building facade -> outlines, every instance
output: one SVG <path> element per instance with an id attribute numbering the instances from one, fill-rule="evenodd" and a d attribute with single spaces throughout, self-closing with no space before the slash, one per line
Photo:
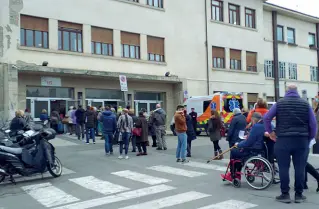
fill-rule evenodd
<path id="1" fill-rule="evenodd" d="M 176 0 L 172 1 L 162 0 L 113 0 L 97 1 L 71 0 L 66 2 L 61 0 L 51 1 L 36 0 L 28 1 L 0 0 L 1 7 L 0 32 L 0 98 L 2 102 L 0 110 L 12 115 L 15 109 L 30 109 L 36 119 L 43 109 L 61 109 L 80 104 L 96 106 L 103 106 L 109 104 L 115 106 L 124 106 L 129 104 L 136 109 L 146 108 L 149 112 L 155 108 L 156 103 L 161 103 L 168 113 L 168 118 L 172 117 L 176 105 L 180 103 L 188 96 L 205 95 L 220 91 L 243 92 L 245 107 L 252 106 L 258 97 L 264 97 L 272 101 L 275 96 L 275 83 L 279 88 L 281 98 L 284 94 L 285 83 L 296 82 L 300 89 L 307 90 L 309 100 L 318 94 L 318 25 L 319 19 L 257 0 L 219 0 Z M 126 75 L 129 91 L 121 92 L 119 75 Z M 274 78 L 278 68 L 279 80 Z M 278 27 L 273 26 L 276 19 Z"/>

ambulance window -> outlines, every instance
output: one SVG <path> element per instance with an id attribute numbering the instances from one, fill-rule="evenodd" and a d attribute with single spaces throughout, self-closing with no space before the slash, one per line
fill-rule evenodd
<path id="1" fill-rule="evenodd" d="M 211 100 L 206 100 L 208 101 L 203 101 L 203 111 L 204 113 L 209 106 L 211 102 Z"/>

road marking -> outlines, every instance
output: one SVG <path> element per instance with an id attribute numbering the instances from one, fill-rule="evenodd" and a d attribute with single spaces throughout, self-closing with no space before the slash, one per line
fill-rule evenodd
<path id="1" fill-rule="evenodd" d="M 197 209 L 247 209 L 257 207 L 257 205 L 241 201 L 233 200 L 230 200 L 222 202 L 215 204 L 214 204 L 207 206 L 199 208 Z"/>
<path id="2" fill-rule="evenodd" d="M 85 177 L 70 179 L 69 180 L 85 188 L 107 195 L 125 191 L 126 191 L 131 189 L 124 187 L 123 186 L 114 184 L 107 181 L 103 181 L 92 176 L 88 176 L 86 177 Z"/>
<path id="3" fill-rule="evenodd" d="M 43 205 L 47 207 L 52 207 L 60 205 L 72 203 L 78 201 L 79 201 L 79 199 L 73 196 L 68 194 L 61 190 L 53 186 L 49 183 L 45 183 L 41 184 L 38 184 L 21 187 L 26 192 L 32 197 Z"/>
<path id="4" fill-rule="evenodd" d="M 208 169 L 211 170 L 222 171 L 226 171 L 227 167 L 223 166 L 216 165 L 204 163 L 197 162 L 191 161 L 182 165 L 193 167 L 196 168 Z"/>
<path id="5" fill-rule="evenodd" d="M 161 165 L 157 166 L 153 166 L 148 168 L 148 169 L 157 171 L 171 174 L 176 175 L 188 177 L 196 177 L 206 175 L 208 174 L 204 173 L 192 171 L 177 168 Z"/>
<path id="6" fill-rule="evenodd" d="M 40 174 L 35 174 L 37 175 L 33 175 L 28 177 L 17 175 L 14 176 L 16 182 L 19 183 L 17 182 L 31 181 L 37 179 L 41 179 L 42 177 L 42 175 Z M 66 175 L 75 173 L 75 172 L 71 170 L 64 167 L 62 167 L 62 175 Z M 43 178 L 51 178 L 51 177 L 53 178 L 51 174 L 48 173 L 50 172 L 47 172 L 43 174 Z M 12 182 L 6 181 L 1 184 L 3 185 L 8 184 L 12 184 L 10 183 Z"/>
<path id="7" fill-rule="evenodd" d="M 165 183 L 172 181 L 167 179 L 152 176 L 139 173 L 128 170 L 126 170 L 124 171 L 115 172 L 111 173 L 111 174 L 126 178 L 132 180 L 144 183 L 151 185 L 153 185 Z"/>
<path id="8" fill-rule="evenodd" d="M 113 195 L 95 199 L 93 199 L 81 202 L 71 204 L 54 208 L 52 209 L 86 209 L 117 202 L 119 202 L 132 199 L 139 198 L 163 192 L 168 191 L 175 189 L 175 188 L 170 186 L 164 185 L 158 185 L 150 187 L 149 187 L 132 191 L 130 191 Z"/>
<path id="9" fill-rule="evenodd" d="M 173 206 L 200 199 L 211 196 L 211 195 L 201 193 L 193 191 L 185 193 L 184 193 L 159 199 L 143 203 L 129 206 L 121 208 L 119 209 L 159 209 Z"/>

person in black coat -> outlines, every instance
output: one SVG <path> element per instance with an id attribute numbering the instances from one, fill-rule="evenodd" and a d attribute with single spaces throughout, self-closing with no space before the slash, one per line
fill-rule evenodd
<path id="1" fill-rule="evenodd" d="M 195 108 L 191 108 L 191 113 L 188 114 L 190 115 L 192 119 L 193 129 L 195 132 L 196 134 L 197 126 L 197 112 L 195 112 Z"/>
<path id="2" fill-rule="evenodd" d="M 85 118 L 85 111 L 82 107 L 82 105 L 79 105 L 78 109 L 75 111 L 76 123 L 76 133 L 78 137 L 78 140 L 80 140 L 80 136 L 82 135 L 82 140 L 84 139 L 84 135 L 85 131 L 84 132 Z"/>
<path id="3" fill-rule="evenodd" d="M 196 139 L 196 134 L 194 129 L 194 125 L 192 117 L 189 114 L 188 116 L 186 110 L 184 110 L 184 114 L 186 118 L 187 132 L 186 130 L 187 138 L 187 157 L 191 157 L 191 146 L 192 140 Z"/>
<path id="4" fill-rule="evenodd" d="M 95 129 L 94 131 L 95 125 L 95 113 L 92 107 L 88 107 L 86 113 L 85 111 L 86 129 L 86 144 L 89 144 L 89 139 L 92 138 L 93 140 L 94 145 L 95 143 Z M 90 137 L 89 135 L 90 132 Z"/>
<path id="5" fill-rule="evenodd" d="M 128 114 L 130 115 L 128 116 L 131 116 L 133 121 L 133 125 L 135 128 L 136 121 L 137 123 L 138 117 L 134 114 L 134 110 L 132 109 L 130 109 Z M 132 135 L 131 138 L 132 148 L 132 152 L 136 152 L 136 136 Z M 128 107 L 130 107 L 129 105 Z"/>
<path id="6" fill-rule="evenodd" d="M 245 131 L 247 125 L 246 121 L 246 117 L 243 115 L 242 114 L 240 109 L 239 108 L 235 108 L 233 111 L 234 114 L 227 134 L 227 139 L 226 139 L 229 143 L 229 147 L 233 147 L 235 144 L 236 143 L 241 141 L 243 140 L 239 138 L 239 135 L 240 131 Z"/>

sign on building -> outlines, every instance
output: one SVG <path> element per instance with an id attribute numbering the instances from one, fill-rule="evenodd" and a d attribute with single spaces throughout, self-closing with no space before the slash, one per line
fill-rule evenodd
<path id="1" fill-rule="evenodd" d="M 126 76 L 124 75 L 119 75 L 120 84 L 121 90 L 122 91 L 128 91 L 127 80 Z"/>
<path id="2" fill-rule="evenodd" d="M 55 86 L 59 87 L 63 86 L 61 84 L 61 78 L 55 77 L 41 77 L 41 86 Z"/>

